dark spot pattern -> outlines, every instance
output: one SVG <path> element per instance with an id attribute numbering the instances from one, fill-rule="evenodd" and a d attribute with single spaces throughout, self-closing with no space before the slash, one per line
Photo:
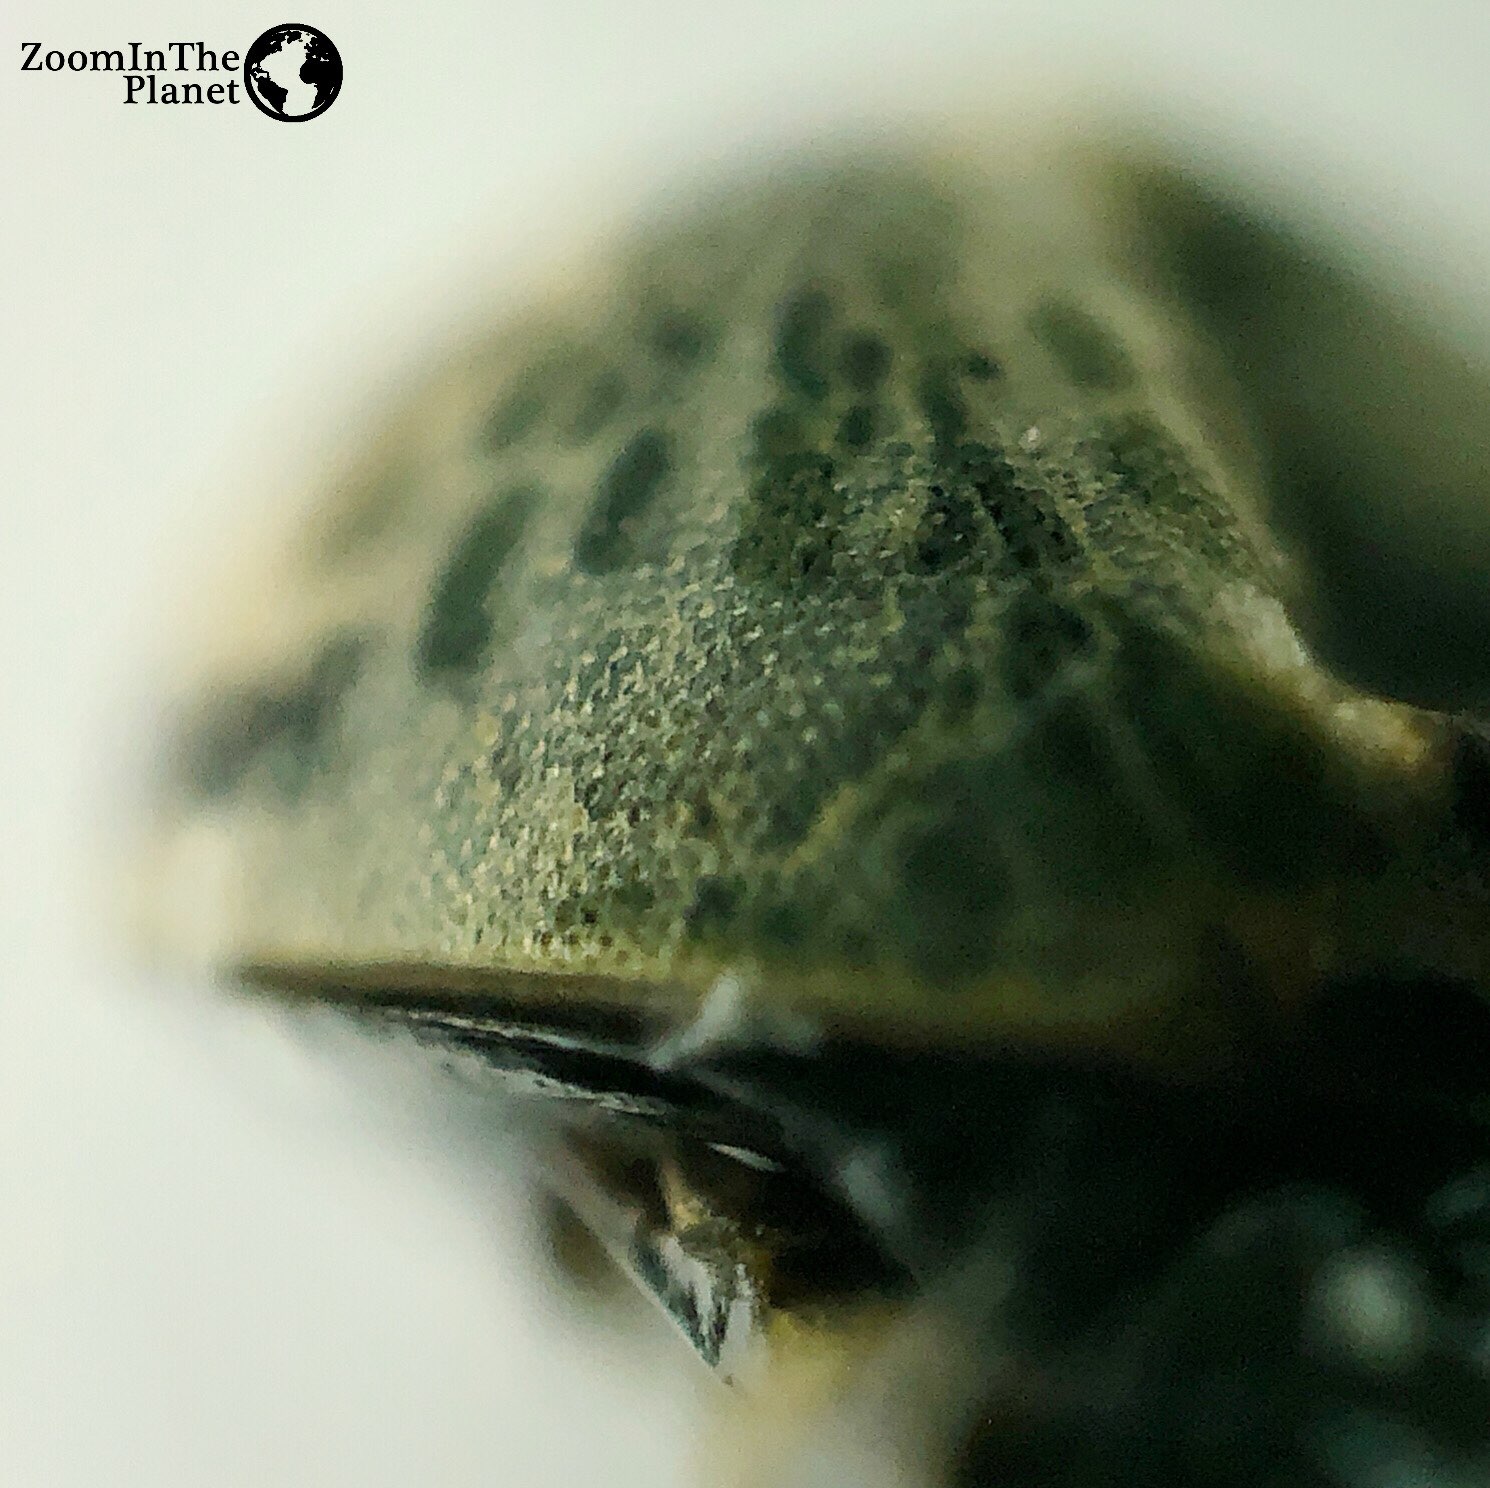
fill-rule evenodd
<path id="1" fill-rule="evenodd" d="M 838 485 L 838 462 L 832 454 L 819 449 L 811 427 L 821 422 L 817 411 L 788 391 L 785 401 L 764 409 L 751 423 L 747 462 L 751 475 L 751 493 L 732 552 L 733 569 L 748 580 L 770 579 L 786 587 L 828 571 L 838 539 L 847 497 Z"/>
<path id="2" fill-rule="evenodd" d="M 844 338 L 839 359 L 839 369 L 846 385 L 856 394 L 856 400 L 842 413 L 834 439 L 841 448 L 857 453 L 870 447 L 885 422 L 883 410 L 876 397 L 890 370 L 892 355 L 889 346 L 879 337 L 867 332 L 855 332 Z"/>
<path id="3" fill-rule="evenodd" d="M 983 693 L 982 674 L 972 666 L 962 664 L 955 667 L 942 684 L 939 694 L 943 720 L 949 728 L 958 728 L 968 721 L 973 714 Z"/>
<path id="4" fill-rule="evenodd" d="M 1090 698 L 1074 691 L 1045 708 L 1027 734 L 1025 750 L 1039 775 L 1047 775 L 1103 799 L 1123 790 L 1121 773 L 1116 767 L 1106 730 L 1094 712 Z"/>
<path id="5" fill-rule="evenodd" d="M 703 935 L 718 931 L 729 924 L 738 911 L 745 898 L 744 884 L 739 878 L 705 874 L 697 882 L 692 903 L 685 913 L 685 919 L 692 930 Z"/>
<path id="6" fill-rule="evenodd" d="M 977 506 L 993 524 L 1002 539 L 1010 563 L 1023 574 L 1044 577 L 1080 556 L 1078 542 L 1050 496 L 1025 489 L 1004 452 L 992 444 L 972 440 L 955 444 L 939 439 L 933 451 L 938 480 L 932 487 L 911 563 L 912 572 L 936 574 L 975 558 L 979 551 L 979 525 L 973 509 Z"/>
<path id="7" fill-rule="evenodd" d="M 895 848 L 900 888 L 892 906 L 898 939 L 906 946 L 913 969 L 929 984 L 952 987 L 976 977 L 991 966 L 995 957 L 997 916 L 1008 894 L 1008 870 L 998 845 L 995 819 L 998 797 L 996 764 L 973 761 L 943 767 L 927 777 L 922 798 L 937 805 L 930 816 L 905 829 Z"/>
<path id="8" fill-rule="evenodd" d="M 881 385 L 889 372 L 892 360 L 891 349 L 881 338 L 870 333 L 858 332 L 847 336 L 843 344 L 840 361 L 843 376 L 850 386 L 861 393 L 871 393 Z"/>
<path id="9" fill-rule="evenodd" d="M 1131 384 L 1134 375 L 1131 361 L 1126 351 L 1093 315 L 1079 307 L 1060 300 L 1048 300 L 1041 305 L 1030 319 L 1031 329 L 1076 386 L 1103 391 L 1117 391 Z"/>
<path id="10" fill-rule="evenodd" d="M 608 370 L 596 376 L 587 389 L 582 402 L 569 428 L 568 437 L 572 444 L 582 444 L 598 435 L 615 417 L 625 400 L 628 387 L 623 376 L 615 370 Z"/>
<path id="11" fill-rule="evenodd" d="M 1063 850 L 1046 855 L 1043 866 L 1066 904 L 1099 903 L 1111 897 L 1115 886 L 1141 874 L 1163 845 L 1155 834 L 1159 828 L 1145 799 L 1133 790 L 1133 782 L 1115 749 L 1111 729 L 1089 689 L 1051 685 L 1061 675 L 1059 671 L 1044 673 L 1045 691 L 1030 714 L 1028 726 L 1018 746 L 1024 784 L 1017 807 L 1025 842 L 1060 842 Z M 1229 947 L 1211 980 L 1218 988 L 1245 965 L 1244 955 Z"/>
<path id="12" fill-rule="evenodd" d="M 930 488 L 928 501 L 909 566 L 913 573 L 935 574 L 958 566 L 976 556 L 979 534 L 972 504 L 967 493 L 937 483 Z"/>
<path id="13" fill-rule="evenodd" d="M 750 429 L 751 498 L 733 552 L 736 571 L 751 579 L 770 578 L 787 587 L 833 570 L 858 457 L 874 449 L 892 465 L 914 459 L 913 447 L 884 444 L 894 405 L 881 399 L 895 359 L 889 342 L 874 330 L 858 326 L 829 339 L 836 307 L 827 290 L 813 281 L 778 304 L 772 358 L 781 401 L 757 415 Z M 922 529 L 905 564 L 910 573 L 931 576 L 975 557 L 979 526 L 973 513 L 991 479 L 987 468 L 987 449 L 966 442 L 971 416 L 962 380 L 991 381 L 1001 374 L 996 362 L 983 353 L 951 351 L 925 357 L 909 388 L 930 433 L 936 475 Z M 956 347 L 959 340 L 936 309 L 935 284 L 921 286 L 929 300 L 917 316 L 915 342 Z M 902 295 L 899 313 L 910 313 Z"/>
<path id="14" fill-rule="evenodd" d="M 744 578 L 754 580 L 769 579 L 788 587 L 804 579 L 824 576 L 830 569 L 839 537 L 847 497 L 835 480 L 837 466 L 831 456 L 808 451 L 798 451 L 767 462 L 762 474 L 758 476 L 732 552 L 734 570 Z"/>
<path id="15" fill-rule="evenodd" d="M 1125 495 L 1142 505 L 1180 517 L 1188 516 L 1207 504 L 1203 499 L 1205 489 L 1192 465 L 1173 439 L 1151 418 L 1136 413 L 1103 420 L 1100 426 L 1099 458 Z"/>
<path id="16" fill-rule="evenodd" d="M 633 437 L 602 476 L 590 511 L 576 541 L 574 555 L 577 566 L 588 574 L 601 574 L 629 568 L 640 560 L 635 528 L 664 487 L 673 469 L 672 445 L 667 433 L 648 427 Z"/>
<path id="17" fill-rule="evenodd" d="M 826 332 L 832 316 L 832 303 L 826 291 L 811 285 L 796 292 L 779 306 L 774 346 L 775 365 L 779 377 L 790 391 L 811 402 L 820 402 L 827 396 L 828 388 Z"/>
<path id="18" fill-rule="evenodd" d="M 866 403 L 852 405 L 845 413 L 839 423 L 835 437 L 840 446 L 856 452 L 864 450 L 873 442 L 877 425 L 876 406 Z"/>
<path id="19" fill-rule="evenodd" d="M 345 631 L 328 640 L 307 674 L 282 684 L 246 689 L 219 699 L 208 719 L 185 733 L 178 746 L 178 770 L 193 792 L 208 799 L 225 796 L 237 787 L 259 759 L 272 756 L 272 778 L 283 794 L 297 797 L 326 762 L 327 742 L 343 699 L 359 674 L 367 645 L 363 637 Z"/>
<path id="20" fill-rule="evenodd" d="M 801 417 L 788 407 L 774 406 L 764 410 L 755 417 L 750 427 L 751 463 L 764 473 L 790 474 L 791 465 L 808 450 L 808 437 Z"/>
<path id="21" fill-rule="evenodd" d="M 528 374 L 489 415 L 481 431 L 480 442 L 488 452 L 495 453 L 508 449 L 534 430 L 545 412 L 545 398 L 534 374 Z"/>
<path id="22" fill-rule="evenodd" d="M 502 492 L 481 511 L 456 543 L 436 584 L 416 645 L 414 664 L 420 679 L 453 678 L 470 672 L 480 663 L 493 637 L 495 625 L 491 599 L 492 584 L 522 538 L 538 495 L 532 487 L 521 486 Z"/>
<path id="23" fill-rule="evenodd" d="M 979 382 L 990 382 L 998 380 L 1003 374 L 1002 366 L 996 359 L 983 352 L 971 352 L 963 359 L 962 368 L 967 376 Z"/>
<path id="24" fill-rule="evenodd" d="M 1003 538 L 1010 558 L 1019 569 L 1031 573 L 1050 570 L 1079 556 L 1079 546 L 1067 523 L 1057 510 L 1052 497 L 1026 490 L 1019 482 L 1010 463 L 1001 451 L 986 445 L 966 446 L 963 457 L 974 491 Z"/>
<path id="25" fill-rule="evenodd" d="M 690 804 L 690 814 L 693 831 L 703 838 L 710 838 L 715 835 L 718 824 L 718 815 L 707 790 L 700 790 Z"/>
<path id="26" fill-rule="evenodd" d="M 654 319 L 649 329 L 649 342 L 655 354 L 665 362 L 681 366 L 689 366 L 701 360 L 711 346 L 713 338 L 707 325 L 698 317 L 690 313 L 675 309 L 662 312 Z"/>
<path id="27" fill-rule="evenodd" d="M 1012 697 L 1023 701 L 1038 695 L 1060 671 L 1076 660 L 1091 653 L 1095 643 L 1094 629 L 1085 616 L 1071 603 L 1036 586 L 1026 587 L 1015 600 L 1005 621 L 1006 650 L 1004 660 L 1005 677 Z"/>
<path id="28" fill-rule="evenodd" d="M 764 947 L 777 953 L 789 952 L 807 943 L 813 931 L 815 918 L 804 904 L 794 900 L 778 898 L 762 906 L 753 922 L 753 928 Z"/>
<path id="29" fill-rule="evenodd" d="M 935 445 L 935 459 L 947 460 L 967 431 L 968 411 L 953 365 L 944 361 L 933 361 L 923 371 L 918 388 L 919 403 L 930 427 Z"/>

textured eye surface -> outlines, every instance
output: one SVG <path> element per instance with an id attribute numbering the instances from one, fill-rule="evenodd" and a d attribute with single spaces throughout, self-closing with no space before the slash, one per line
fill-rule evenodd
<path id="1" fill-rule="evenodd" d="M 1432 668 L 1346 648 L 1351 560 L 1299 538 L 1330 523 L 1319 475 L 1363 373 L 1348 357 L 1368 319 L 1384 351 L 1413 337 L 1412 365 L 1450 365 L 1427 330 L 1403 329 L 1346 270 L 1136 155 L 1098 158 L 1057 142 L 1019 161 L 927 143 L 783 161 L 636 235 L 565 295 L 471 346 L 414 399 L 356 480 L 332 479 L 303 541 L 280 558 L 280 650 L 264 655 L 252 607 L 224 666 L 182 704 L 157 814 L 164 934 L 206 849 L 216 870 L 211 959 L 230 980 L 413 1034 L 504 1092 L 557 1225 L 633 1276 L 723 1380 L 768 1406 L 804 1368 L 853 1398 L 903 1387 L 885 1449 L 950 1482 L 1302 1483 L 1366 1488 L 1383 1469 L 1475 1482 L 1490 1469 L 1490 1394 L 1472 1217 L 1445 1221 L 1486 1161 L 1485 846 L 1476 808 L 1480 725 L 1437 706 Z M 903 1357 L 902 1337 L 942 1326 L 958 1371 Z M 1448 651 L 1481 621 L 1470 582 L 1439 616 Z M 1437 488 L 1441 467 L 1400 446 L 1395 482 Z M 1454 362 L 1455 397 L 1480 373 Z"/>
<path id="2" fill-rule="evenodd" d="M 217 1352 L 235 1382 L 284 1377 L 306 1419 L 305 1477 L 567 1480 L 586 1433 L 671 1482 L 667 1434 L 697 1398 L 709 1421 L 693 1480 L 747 1485 L 1382 1488 L 1490 1484 L 1490 354 L 1387 256 L 1372 254 L 1356 213 L 1232 170 L 1197 135 L 1074 112 L 1046 130 L 888 124 L 684 173 L 573 250 L 526 289 L 457 304 L 260 533 L 205 580 L 203 617 L 175 626 L 193 657 L 161 687 L 126 866 L 134 954 L 218 997 L 189 1000 L 220 1049 L 242 1043 L 247 1072 L 192 1075 L 216 1112 L 288 1100 L 303 1202 L 264 1194 L 227 1159 L 197 1203 L 355 1299 L 325 1332 L 383 1330 L 413 1385 L 351 1340 L 328 1369 L 271 1327 L 273 1359 L 225 1341 Z M 358 1222 L 380 1258 L 381 1209 L 407 1231 L 403 1259 L 354 1262 L 306 1213 L 365 1179 Z M 544 1464 L 444 1425 L 544 1401 L 559 1437 Z M 622 1392 L 601 1411 L 559 1381 L 523 1319 L 589 1320 L 563 1347 Z M 144 1278 L 164 1273 L 178 1249 L 140 1240 L 90 1279 L 142 1298 L 130 1339 L 170 1313 Z M 537 1284 L 508 1310 L 488 1306 L 487 1220 L 515 1249 L 546 1254 Z M 445 1164 L 465 1165 L 481 1188 L 461 1230 L 424 1227 Z M 132 1190 L 131 1139 L 99 1117 L 100 1215 Z M 62 965 L 98 894 L 43 922 L 51 955 L 27 968 L 35 985 Z M 89 1109 L 124 1086 L 127 1000 L 77 1044 L 119 1051 Z M 331 117 L 299 133 L 345 142 L 367 53 L 347 45 L 347 89 Z M 431 1423 L 408 1462 L 373 1445 L 394 1418 Z M 170 1118 L 209 1155 L 233 1120 Z M 502 1335 L 489 1352 L 418 1342 L 465 1328 Z M 361 1095 L 326 1096 L 323 1070 L 363 1067 Z M 336 1400 L 381 1418 L 378 1431 L 343 1430 Z M 45 1206 L 42 1168 L 14 1187 Z M 108 729 L 89 732 L 90 759 L 116 747 Z"/>

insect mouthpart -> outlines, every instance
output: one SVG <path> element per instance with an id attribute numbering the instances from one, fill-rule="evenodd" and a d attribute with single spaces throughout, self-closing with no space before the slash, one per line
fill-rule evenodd
<path id="1" fill-rule="evenodd" d="M 1490 1090 L 1490 1012 L 1461 984 L 1380 976 L 1322 988 L 1304 1024 L 1223 1082 L 1178 1080 L 1111 1061 L 1014 1049 L 895 1051 L 837 1039 L 807 1050 L 715 1046 L 657 1067 L 658 1031 L 633 1015 L 515 1016 L 512 1006 L 420 992 L 360 997 L 355 1011 L 476 1061 L 535 1116 L 527 1138 L 534 1177 L 666 1314 L 723 1381 L 766 1398 L 775 1380 L 827 1359 L 847 1400 L 866 1393 L 889 1454 L 943 1464 L 956 1486 L 1031 1480 L 1087 1488 L 1131 1468 L 1144 1483 L 1368 1487 L 1385 1446 L 1406 1466 L 1439 1463 L 1473 1483 L 1490 1462 L 1490 1177 L 1479 1116 Z M 812 1450 L 832 1453 L 831 1431 Z"/>

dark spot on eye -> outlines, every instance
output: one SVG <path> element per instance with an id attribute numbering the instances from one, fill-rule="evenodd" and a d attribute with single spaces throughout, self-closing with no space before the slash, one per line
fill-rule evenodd
<path id="1" fill-rule="evenodd" d="M 634 529 L 665 484 L 673 468 L 669 436 L 656 429 L 644 429 L 626 445 L 600 480 L 591 509 L 574 547 L 575 562 L 582 571 L 593 574 L 611 572 L 631 566 L 639 559 Z"/>
<path id="2" fill-rule="evenodd" d="M 789 409 L 777 406 L 769 408 L 758 414 L 752 422 L 750 430 L 752 459 L 762 467 L 773 468 L 785 466 L 801 454 L 807 446 L 807 438 L 801 419 Z"/>
<path id="3" fill-rule="evenodd" d="M 1490 729 L 1477 721 L 1466 721 L 1460 725 L 1455 741 L 1451 760 L 1452 806 L 1455 821 L 1460 828 L 1480 844 L 1490 845 Z"/>
<path id="4" fill-rule="evenodd" d="M 1117 485 L 1133 501 L 1183 516 L 1206 505 L 1215 506 L 1195 469 L 1178 445 L 1155 421 L 1143 415 L 1134 414 L 1103 420 L 1100 426 L 1098 451 L 1100 460 Z"/>
<path id="5" fill-rule="evenodd" d="M 735 571 L 748 579 L 770 579 L 788 585 L 827 570 L 835 544 L 845 498 L 835 487 L 836 467 L 833 457 L 815 450 L 804 425 L 804 416 L 789 408 L 777 406 L 762 411 L 751 423 L 748 461 L 753 471 L 751 494 L 731 556 Z"/>
<path id="6" fill-rule="evenodd" d="M 966 433 L 968 418 L 967 408 L 953 368 L 945 362 L 936 362 L 923 369 L 918 388 L 920 405 L 930 427 L 936 446 L 936 457 L 945 459 Z"/>
<path id="7" fill-rule="evenodd" d="M 735 571 L 747 579 L 769 579 L 787 585 L 829 572 L 839 533 L 846 497 L 835 483 L 836 467 L 832 457 L 807 451 L 778 459 L 757 476 L 731 555 Z"/>
<path id="8" fill-rule="evenodd" d="M 913 573 L 936 574 L 977 555 L 980 537 L 974 507 L 980 508 L 992 522 L 1003 541 L 1009 562 L 1031 576 L 1075 558 L 1079 550 L 1074 534 L 1058 512 L 1051 497 L 1026 490 L 1020 484 L 1011 463 L 999 448 L 976 441 L 953 442 L 956 419 L 945 426 L 932 451 L 939 479 L 932 488 L 909 568 Z"/>
<path id="9" fill-rule="evenodd" d="M 890 369 L 891 353 L 886 343 L 878 337 L 867 333 L 857 333 L 846 337 L 841 354 L 841 366 L 844 377 L 852 387 L 862 392 L 873 392 L 882 382 Z"/>
<path id="10" fill-rule="evenodd" d="M 810 915 L 802 904 L 786 900 L 777 900 L 762 907 L 755 919 L 755 928 L 762 942 L 767 946 L 786 951 L 799 947 L 808 941 L 811 931 Z"/>
<path id="11" fill-rule="evenodd" d="M 272 782 L 287 796 L 297 796 L 326 762 L 328 739 L 342 702 L 360 672 L 366 645 L 364 638 L 347 632 L 335 634 L 325 645 L 310 670 L 301 677 L 277 686 L 250 687 L 219 698 L 209 719 L 184 733 L 177 749 L 178 771 L 195 793 L 210 798 L 222 797 L 237 787 L 257 760 L 268 758 Z"/>
<path id="12" fill-rule="evenodd" d="M 808 287 L 799 291 L 782 303 L 778 311 L 774 347 L 775 364 L 779 377 L 788 389 L 811 402 L 822 401 L 828 390 L 824 336 L 832 314 L 831 300 L 822 288 Z"/>
<path id="13" fill-rule="evenodd" d="M 876 420 L 876 409 L 870 404 L 858 404 L 849 408 L 844 414 L 838 425 L 836 440 L 843 447 L 857 451 L 866 448 L 874 439 Z"/>
<path id="14" fill-rule="evenodd" d="M 912 571 L 930 575 L 944 571 L 976 555 L 977 534 L 973 508 L 966 494 L 936 484 L 930 490 L 926 511 L 918 530 L 916 544 L 910 566 Z"/>
<path id="15" fill-rule="evenodd" d="M 961 365 L 965 374 L 976 381 L 988 382 L 996 380 L 1002 376 L 1003 368 L 997 360 L 980 351 L 968 354 Z"/>
<path id="16" fill-rule="evenodd" d="M 1091 652 L 1096 639 L 1090 622 L 1073 605 L 1031 586 L 1018 596 L 1006 618 L 1004 668 L 1009 689 L 1014 697 L 1023 701 L 1040 693 L 1060 670 Z"/>
<path id="17" fill-rule="evenodd" d="M 629 913 L 639 914 L 644 913 L 655 905 L 657 896 L 655 890 L 651 884 L 641 877 L 634 877 L 622 884 L 614 891 L 613 902 L 619 910 Z"/>
<path id="18" fill-rule="evenodd" d="M 1019 569 L 1031 573 L 1072 560 L 1079 550 L 1074 536 L 1049 496 L 1025 490 L 1018 482 L 1011 464 L 1001 452 L 986 445 L 965 445 L 962 462 L 980 503 L 994 523 L 1004 541 L 1009 557 Z"/>
<path id="19" fill-rule="evenodd" d="M 1068 899 L 1102 900 L 1164 844 L 1156 842 L 1152 818 L 1134 792 L 1113 743 L 1110 730 L 1088 691 L 1079 688 L 1045 691 L 1017 748 L 1029 787 L 1020 805 L 1025 812 L 1024 833 L 1066 845 L 1049 856 L 1052 881 Z M 1011 665 L 1010 689 L 1047 687 L 1060 668 L 1089 650 L 1086 639 L 1043 632 L 1023 658 L 1025 675 Z M 1042 645 L 1050 647 L 1049 670 L 1042 669 L 1033 652 Z M 1223 962 L 1234 969 L 1240 962 L 1236 955 Z"/>
<path id="20" fill-rule="evenodd" d="M 976 771 L 964 766 L 943 768 L 929 779 L 923 799 L 937 804 L 931 818 L 905 830 L 897 846 L 900 888 L 894 907 L 896 925 L 916 973 L 932 984 L 955 985 L 977 976 L 992 964 L 996 945 L 996 918 L 1008 892 L 1007 871 L 994 836 L 988 794 Z"/>
<path id="21" fill-rule="evenodd" d="M 948 725 L 955 727 L 967 721 L 976 706 L 982 691 L 982 676 L 976 669 L 963 665 L 953 670 L 942 685 L 940 692 L 943 714 Z"/>
<path id="22" fill-rule="evenodd" d="M 835 928 L 830 940 L 839 958 L 850 968 L 870 969 L 874 963 L 875 947 L 872 935 L 864 927 L 844 926 Z"/>
<path id="23" fill-rule="evenodd" d="M 534 378 L 529 377 L 510 393 L 508 397 L 493 410 L 481 430 L 481 443 L 489 452 L 497 452 L 512 446 L 534 429 L 544 413 L 545 399 Z"/>
<path id="24" fill-rule="evenodd" d="M 704 934 L 721 930 L 734 918 L 745 897 L 743 881 L 735 876 L 704 875 L 697 882 L 692 903 L 685 913 L 685 921 L 691 929 Z"/>
<path id="25" fill-rule="evenodd" d="M 1077 785 L 1085 793 L 1107 794 L 1116 783 L 1110 744 L 1086 697 L 1076 692 L 1056 701 L 1043 712 L 1028 736 L 1027 750 L 1052 777 Z M 1066 650 L 1055 661 L 1056 666 L 1087 649 L 1089 633 L 1078 637 L 1062 635 L 1057 643 Z M 1050 632 L 1042 632 L 1042 638 L 1049 638 Z"/>
<path id="26" fill-rule="evenodd" d="M 1127 352 L 1093 316 L 1083 309 L 1062 301 L 1050 300 L 1041 305 L 1030 319 L 1031 330 L 1077 386 L 1112 392 L 1125 387 L 1133 381 L 1133 368 Z"/>
<path id="27" fill-rule="evenodd" d="M 626 396 L 626 382 L 619 372 L 611 370 L 602 373 L 593 380 L 570 427 L 569 438 L 572 443 L 584 443 L 599 433 L 617 414 Z"/>
<path id="28" fill-rule="evenodd" d="M 697 317 L 686 312 L 674 310 L 661 313 L 651 324 L 649 337 L 652 348 L 662 360 L 681 365 L 688 365 L 702 358 L 711 345 L 711 338 L 708 327 Z"/>
<path id="29" fill-rule="evenodd" d="M 521 539 L 538 496 L 534 488 L 522 486 L 508 489 L 487 505 L 466 529 L 449 556 L 428 605 L 414 654 L 416 672 L 425 680 L 470 672 L 480 663 L 495 630 L 490 597 L 495 578 Z"/>

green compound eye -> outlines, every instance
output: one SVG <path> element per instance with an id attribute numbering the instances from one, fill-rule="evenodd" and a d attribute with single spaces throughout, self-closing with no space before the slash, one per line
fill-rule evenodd
<path id="1" fill-rule="evenodd" d="M 1376 1484 L 1401 1478 L 1490 1483 L 1490 1269 L 1490 1039 L 1484 723 L 1490 617 L 1485 371 L 1348 268 L 1328 242 L 1285 233 L 1237 195 L 1143 163 L 1050 155 L 1019 169 L 928 149 L 810 166 L 734 189 L 619 249 L 583 286 L 446 364 L 317 507 L 303 541 L 218 650 L 228 658 L 184 702 L 154 848 L 160 933 L 209 952 L 224 977 L 469 1054 L 527 1115 L 525 1147 L 566 1236 L 586 1235 L 660 1303 L 778 1449 L 758 1482 L 870 1481 L 864 1456 L 916 1483 Z"/>

